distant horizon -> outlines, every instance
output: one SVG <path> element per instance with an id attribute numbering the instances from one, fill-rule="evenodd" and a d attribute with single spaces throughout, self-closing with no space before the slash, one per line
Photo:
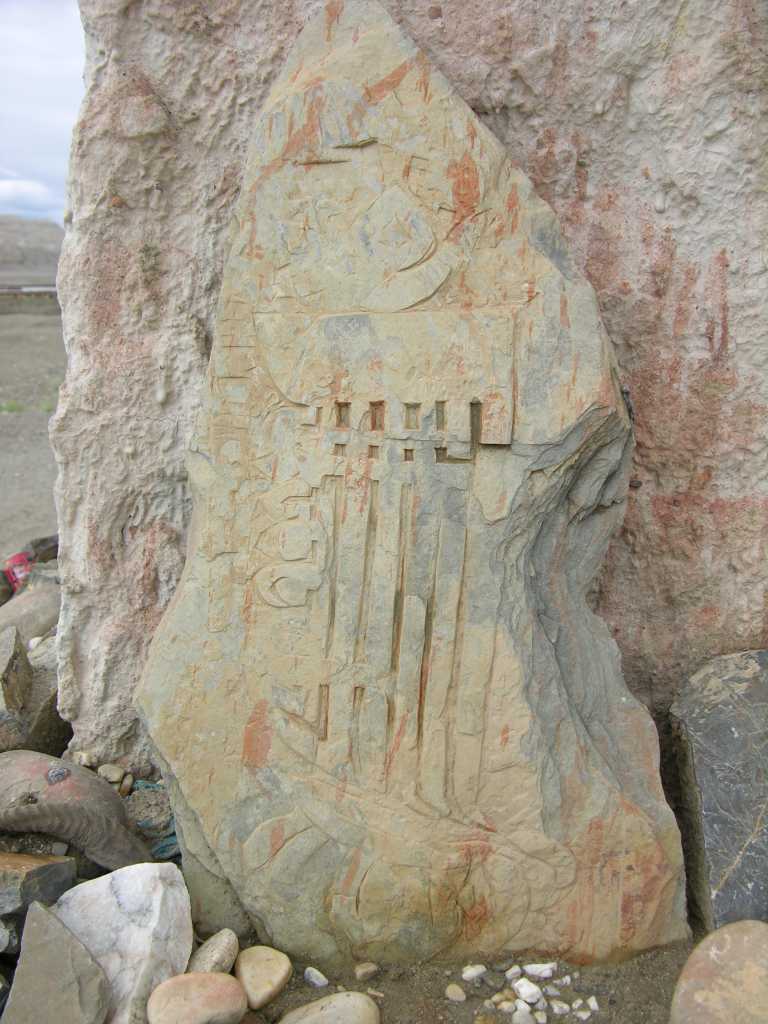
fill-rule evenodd
<path id="1" fill-rule="evenodd" d="M 3 141 L 0 157 L 0 214 L 26 219 L 51 221 L 62 227 L 66 203 L 66 181 L 71 134 L 83 95 L 84 39 L 76 0 L 3 0 L 3 31 L 0 38 L 0 137 Z"/>

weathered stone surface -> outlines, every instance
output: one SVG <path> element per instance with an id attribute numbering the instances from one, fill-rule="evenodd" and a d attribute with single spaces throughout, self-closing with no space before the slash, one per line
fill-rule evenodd
<path id="1" fill-rule="evenodd" d="M 583 599 L 624 508 L 630 425 L 593 293 L 572 264 L 552 215 L 494 138 L 376 3 L 346 3 L 318 17 L 302 32 L 257 124 L 223 286 L 209 389 L 190 461 L 197 510 L 184 578 L 156 637 L 139 699 L 159 752 L 178 784 L 176 807 L 186 839 L 196 829 L 243 904 L 274 945 L 318 960 L 348 953 L 385 959 L 464 955 L 481 949 L 543 947 L 593 959 L 685 935 L 679 837 L 659 784 L 654 726 L 622 682 L 617 649 Z"/>
<path id="2" fill-rule="evenodd" d="M 761 87 L 768 27 L 751 0 L 700 0 L 682 13 L 673 3 L 593 8 L 578 0 L 390 0 L 390 10 L 501 139 L 558 215 L 577 264 L 594 286 L 634 404 L 638 442 L 624 531 L 612 543 L 598 599 L 622 649 L 628 681 L 644 700 L 666 707 L 675 690 L 705 658 L 726 650 L 766 647 L 762 548 L 768 487 L 762 440 L 768 430 L 768 378 L 763 369 L 765 268 L 762 251 L 767 202 L 760 163 L 766 148 L 768 91 Z M 147 749 L 130 701 L 151 634 L 181 572 L 189 502 L 183 459 L 204 371 L 226 245 L 226 225 L 237 194 L 252 121 L 304 19 L 319 9 L 320 0 L 295 0 L 277 7 L 237 0 L 204 8 L 168 0 L 144 0 L 142 18 L 113 0 L 80 0 L 88 42 L 87 93 L 72 149 L 71 214 L 59 277 L 70 363 L 53 431 L 60 465 L 59 503 L 63 543 L 64 611 L 60 628 L 63 709 L 75 724 L 77 748 L 97 747 L 100 762 Z"/>
<path id="3" fill-rule="evenodd" d="M 380 1016 L 378 1007 L 369 996 L 356 992 L 344 992 L 328 996 L 291 1011 L 281 1018 L 280 1024 L 342 1024 L 379 1024 Z"/>
<path id="4" fill-rule="evenodd" d="M 12 626 L 0 631 L 0 710 L 8 712 L 19 712 L 23 708 L 25 696 L 31 686 L 32 678 L 32 670 L 27 655 L 24 643 L 16 627 Z"/>
<path id="5" fill-rule="evenodd" d="M 63 753 L 71 736 L 71 728 L 58 713 L 58 695 L 56 661 L 56 637 L 46 637 L 28 654 L 32 672 L 32 678 L 23 709 L 23 718 L 27 739 L 26 749 L 59 756 Z"/>
<path id="6" fill-rule="evenodd" d="M 43 635 L 56 624 L 59 616 L 61 597 L 61 588 L 54 578 L 40 574 L 33 579 L 10 601 L 0 607 L 0 630 L 15 627 L 25 644 L 34 637 Z"/>
<path id="7" fill-rule="evenodd" d="M 24 749 L 0 754 L 0 774 L 3 784 L 0 794 L 0 829 L 13 832 L 39 832 L 54 836 L 74 845 L 95 862 L 105 867 L 116 868 L 150 859 L 148 851 L 143 842 L 130 829 L 123 803 L 110 785 L 94 773 L 71 762 Z"/>
<path id="8" fill-rule="evenodd" d="M 185 971 L 193 945 L 189 898 L 180 871 L 172 863 L 132 865 L 77 886 L 61 898 L 52 909 L 57 918 L 77 936 L 106 974 L 111 990 L 109 1014 L 110 1024 L 145 1024 L 148 996 L 162 982 Z"/>
<path id="9" fill-rule="evenodd" d="M 253 946 L 239 952 L 235 965 L 235 974 L 245 990 L 250 1009 L 258 1009 L 267 1004 L 279 994 L 289 981 L 292 973 L 291 960 L 281 951 L 265 946 Z"/>
<path id="10" fill-rule="evenodd" d="M 242 985 L 229 974 L 208 972 L 204 973 L 189 973 L 168 979 L 156 988 L 149 999 L 147 1007 L 148 1024 L 239 1024 L 245 1014 L 248 1005 Z"/>
<path id="11" fill-rule="evenodd" d="M 735 921 L 749 919 L 768 920 L 768 650 L 725 655 L 708 662 L 692 678 L 671 710 L 679 740 L 683 808 L 687 823 L 686 834 L 690 847 L 690 887 L 695 900 L 695 910 L 706 928 L 711 929 Z"/>
<path id="12" fill-rule="evenodd" d="M 0 853 L 0 915 L 22 913 L 33 901 L 54 902 L 75 883 L 75 862 L 72 858 L 30 854 Z"/>
<path id="13" fill-rule="evenodd" d="M 670 1024 L 730 1024 L 737 1021 L 741 1024 L 763 1024 L 768 1018 L 768 925 L 762 922 L 746 920 L 724 926 L 708 936 L 695 948 L 682 971 L 675 990 L 670 1015 Z"/>
<path id="14" fill-rule="evenodd" d="M 239 953 L 239 943 L 237 935 L 230 929 L 222 929 L 203 943 L 191 956 L 187 969 L 188 973 L 213 972 L 229 972 L 232 968 Z"/>
<path id="15" fill-rule="evenodd" d="M 109 1006 L 110 991 L 105 973 L 78 938 L 58 920 L 54 914 L 38 903 L 33 903 L 27 916 L 22 943 L 21 955 L 3 1018 L 3 1024 L 41 1024 L 54 1021 L 58 1024 L 104 1024 Z"/>

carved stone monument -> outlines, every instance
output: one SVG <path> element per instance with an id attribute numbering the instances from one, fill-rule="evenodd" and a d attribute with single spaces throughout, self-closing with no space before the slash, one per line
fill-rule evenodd
<path id="1" fill-rule="evenodd" d="M 209 925 L 232 924 L 238 903 L 268 942 L 305 957 L 452 958 L 482 950 L 541 949 L 583 959 L 608 958 L 685 935 L 680 837 L 660 787 L 656 736 L 649 716 L 624 688 L 617 649 L 585 595 L 623 512 L 631 432 L 593 292 L 572 266 L 553 215 L 476 117 L 377 3 L 331 1 L 299 37 L 256 128 L 224 276 L 208 391 L 189 463 L 196 501 L 188 561 L 176 596 L 155 637 L 138 702 L 171 780 L 196 912 Z"/>

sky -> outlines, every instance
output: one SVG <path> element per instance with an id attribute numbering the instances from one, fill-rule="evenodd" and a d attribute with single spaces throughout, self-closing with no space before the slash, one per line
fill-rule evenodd
<path id="1" fill-rule="evenodd" d="M 0 0 L 0 213 L 62 221 L 65 205 L 65 193 L 70 137 L 83 93 L 84 43 L 76 0 Z"/>

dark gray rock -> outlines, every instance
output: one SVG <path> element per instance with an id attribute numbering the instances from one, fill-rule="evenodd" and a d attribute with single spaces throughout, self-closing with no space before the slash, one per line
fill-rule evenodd
<path id="1" fill-rule="evenodd" d="M 29 910 L 23 937 L 20 958 L 3 1018 L 3 1024 L 31 1024 L 35 1022 L 54 1021 L 58 1024 L 103 1024 L 109 1007 L 110 989 L 104 972 L 85 947 L 55 916 L 39 903 L 33 903 Z"/>
<path id="2" fill-rule="evenodd" d="M 768 920 L 768 650 L 731 654 L 713 659 L 694 675 L 671 710 L 677 740 L 682 789 L 683 830 L 686 838 L 690 894 L 695 915 L 708 930 L 742 919 Z"/>
<path id="3" fill-rule="evenodd" d="M 1 853 L 0 858 L 0 914 L 20 914 L 34 901 L 54 902 L 75 883 L 75 861 L 71 858 L 29 854 Z"/>

